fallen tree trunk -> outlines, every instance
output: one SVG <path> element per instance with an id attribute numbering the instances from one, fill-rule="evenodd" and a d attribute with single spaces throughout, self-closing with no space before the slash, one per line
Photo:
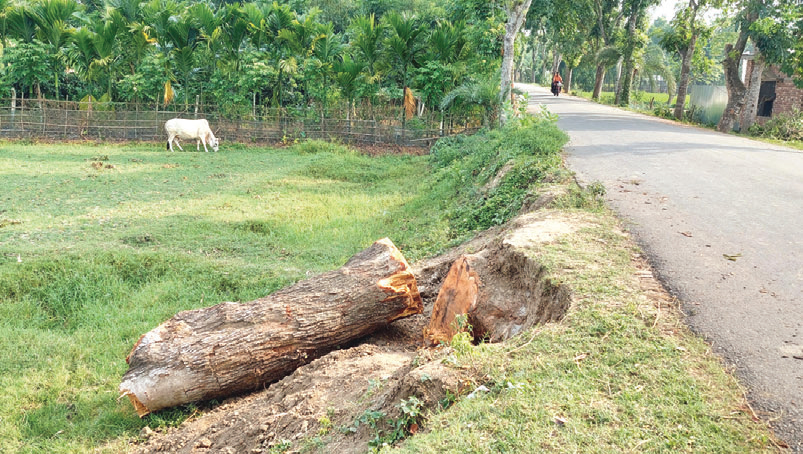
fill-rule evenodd
<path id="1" fill-rule="evenodd" d="M 129 367 L 119 388 L 121 395 L 128 396 L 140 417 L 157 410 L 191 402 L 228 396 L 257 389 L 284 376 L 299 367 L 341 345 L 370 333 L 394 320 L 422 312 L 422 303 L 415 280 L 405 259 L 389 239 L 383 239 L 353 257 L 341 268 L 303 281 L 261 299 L 246 303 L 222 303 L 212 307 L 182 312 L 142 336 L 126 359 Z"/>

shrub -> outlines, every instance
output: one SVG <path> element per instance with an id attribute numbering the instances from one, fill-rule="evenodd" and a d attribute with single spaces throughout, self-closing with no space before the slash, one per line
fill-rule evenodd
<path id="1" fill-rule="evenodd" d="M 755 124 L 749 129 L 750 134 L 757 136 L 780 140 L 795 141 L 803 141 L 803 111 L 796 109 L 787 114 L 781 114 L 774 116 L 764 125 Z"/>
<path id="2" fill-rule="evenodd" d="M 560 152 L 568 137 L 555 126 L 554 116 L 542 112 L 538 117 L 530 117 L 510 123 L 504 128 L 480 132 L 472 136 L 460 136 L 441 139 L 431 150 L 430 162 L 437 172 L 432 193 L 452 194 L 441 199 L 449 200 L 448 206 L 442 207 L 447 216 L 453 237 L 458 238 L 470 232 L 502 224 L 518 213 L 528 193 L 549 175 L 558 171 L 561 164 Z M 504 176 L 499 173 L 504 167 Z"/>

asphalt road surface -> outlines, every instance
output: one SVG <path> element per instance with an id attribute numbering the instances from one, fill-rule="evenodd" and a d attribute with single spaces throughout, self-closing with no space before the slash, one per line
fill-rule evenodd
<path id="1" fill-rule="evenodd" d="M 570 135 L 566 160 L 582 184 L 600 182 L 605 185 L 607 203 L 620 215 L 650 258 L 661 280 L 680 301 L 688 323 L 694 331 L 705 337 L 747 387 L 749 397 L 758 414 L 770 423 L 778 435 L 797 453 L 803 453 L 803 152 L 688 126 L 608 107 L 563 94 L 556 98 L 545 88 L 516 84 L 517 88 L 530 90 L 530 107 L 543 104 L 559 116 L 559 126 Z"/>

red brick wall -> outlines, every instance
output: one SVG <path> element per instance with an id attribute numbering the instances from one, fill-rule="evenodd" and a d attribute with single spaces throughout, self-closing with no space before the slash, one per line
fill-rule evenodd
<path id="1" fill-rule="evenodd" d="M 797 88 L 794 83 L 791 77 L 787 76 L 783 76 L 776 80 L 776 98 L 774 102 L 772 114 L 774 116 L 779 114 L 792 112 L 793 109 L 803 110 L 803 89 Z"/>
<path id="2" fill-rule="evenodd" d="M 789 113 L 795 109 L 803 109 L 803 89 L 797 88 L 794 83 L 792 77 L 784 74 L 776 67 L 766 67 L 761 81 L 775 81 L 776 85 L 775 89 L 776 97 L 774 101 L 772 112 L 772 117 L 782 113 Z M 752 64 L 747 67 L 752 71 Z"/>

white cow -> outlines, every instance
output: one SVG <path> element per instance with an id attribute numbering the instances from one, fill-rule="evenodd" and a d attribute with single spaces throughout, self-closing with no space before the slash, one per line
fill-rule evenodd
<path id="1" fill-rule="evenodd" d="M 178 139 L 183 139 L 187 140 L 196 139 L 196 147 L 199 152 L 201 142 L 208 153 L 207 142 L 213 149 L 217 153 L 219 145 L 219 141 L 212 132 L 206 119 L 195 120 L 174 118 L 169 120 L 165 124 L 165 129 L 168 135 L 167 148 L 169 151 L 173 151 L 172 144 L 174 140 L 176 145 L 183 151 Z"/>

